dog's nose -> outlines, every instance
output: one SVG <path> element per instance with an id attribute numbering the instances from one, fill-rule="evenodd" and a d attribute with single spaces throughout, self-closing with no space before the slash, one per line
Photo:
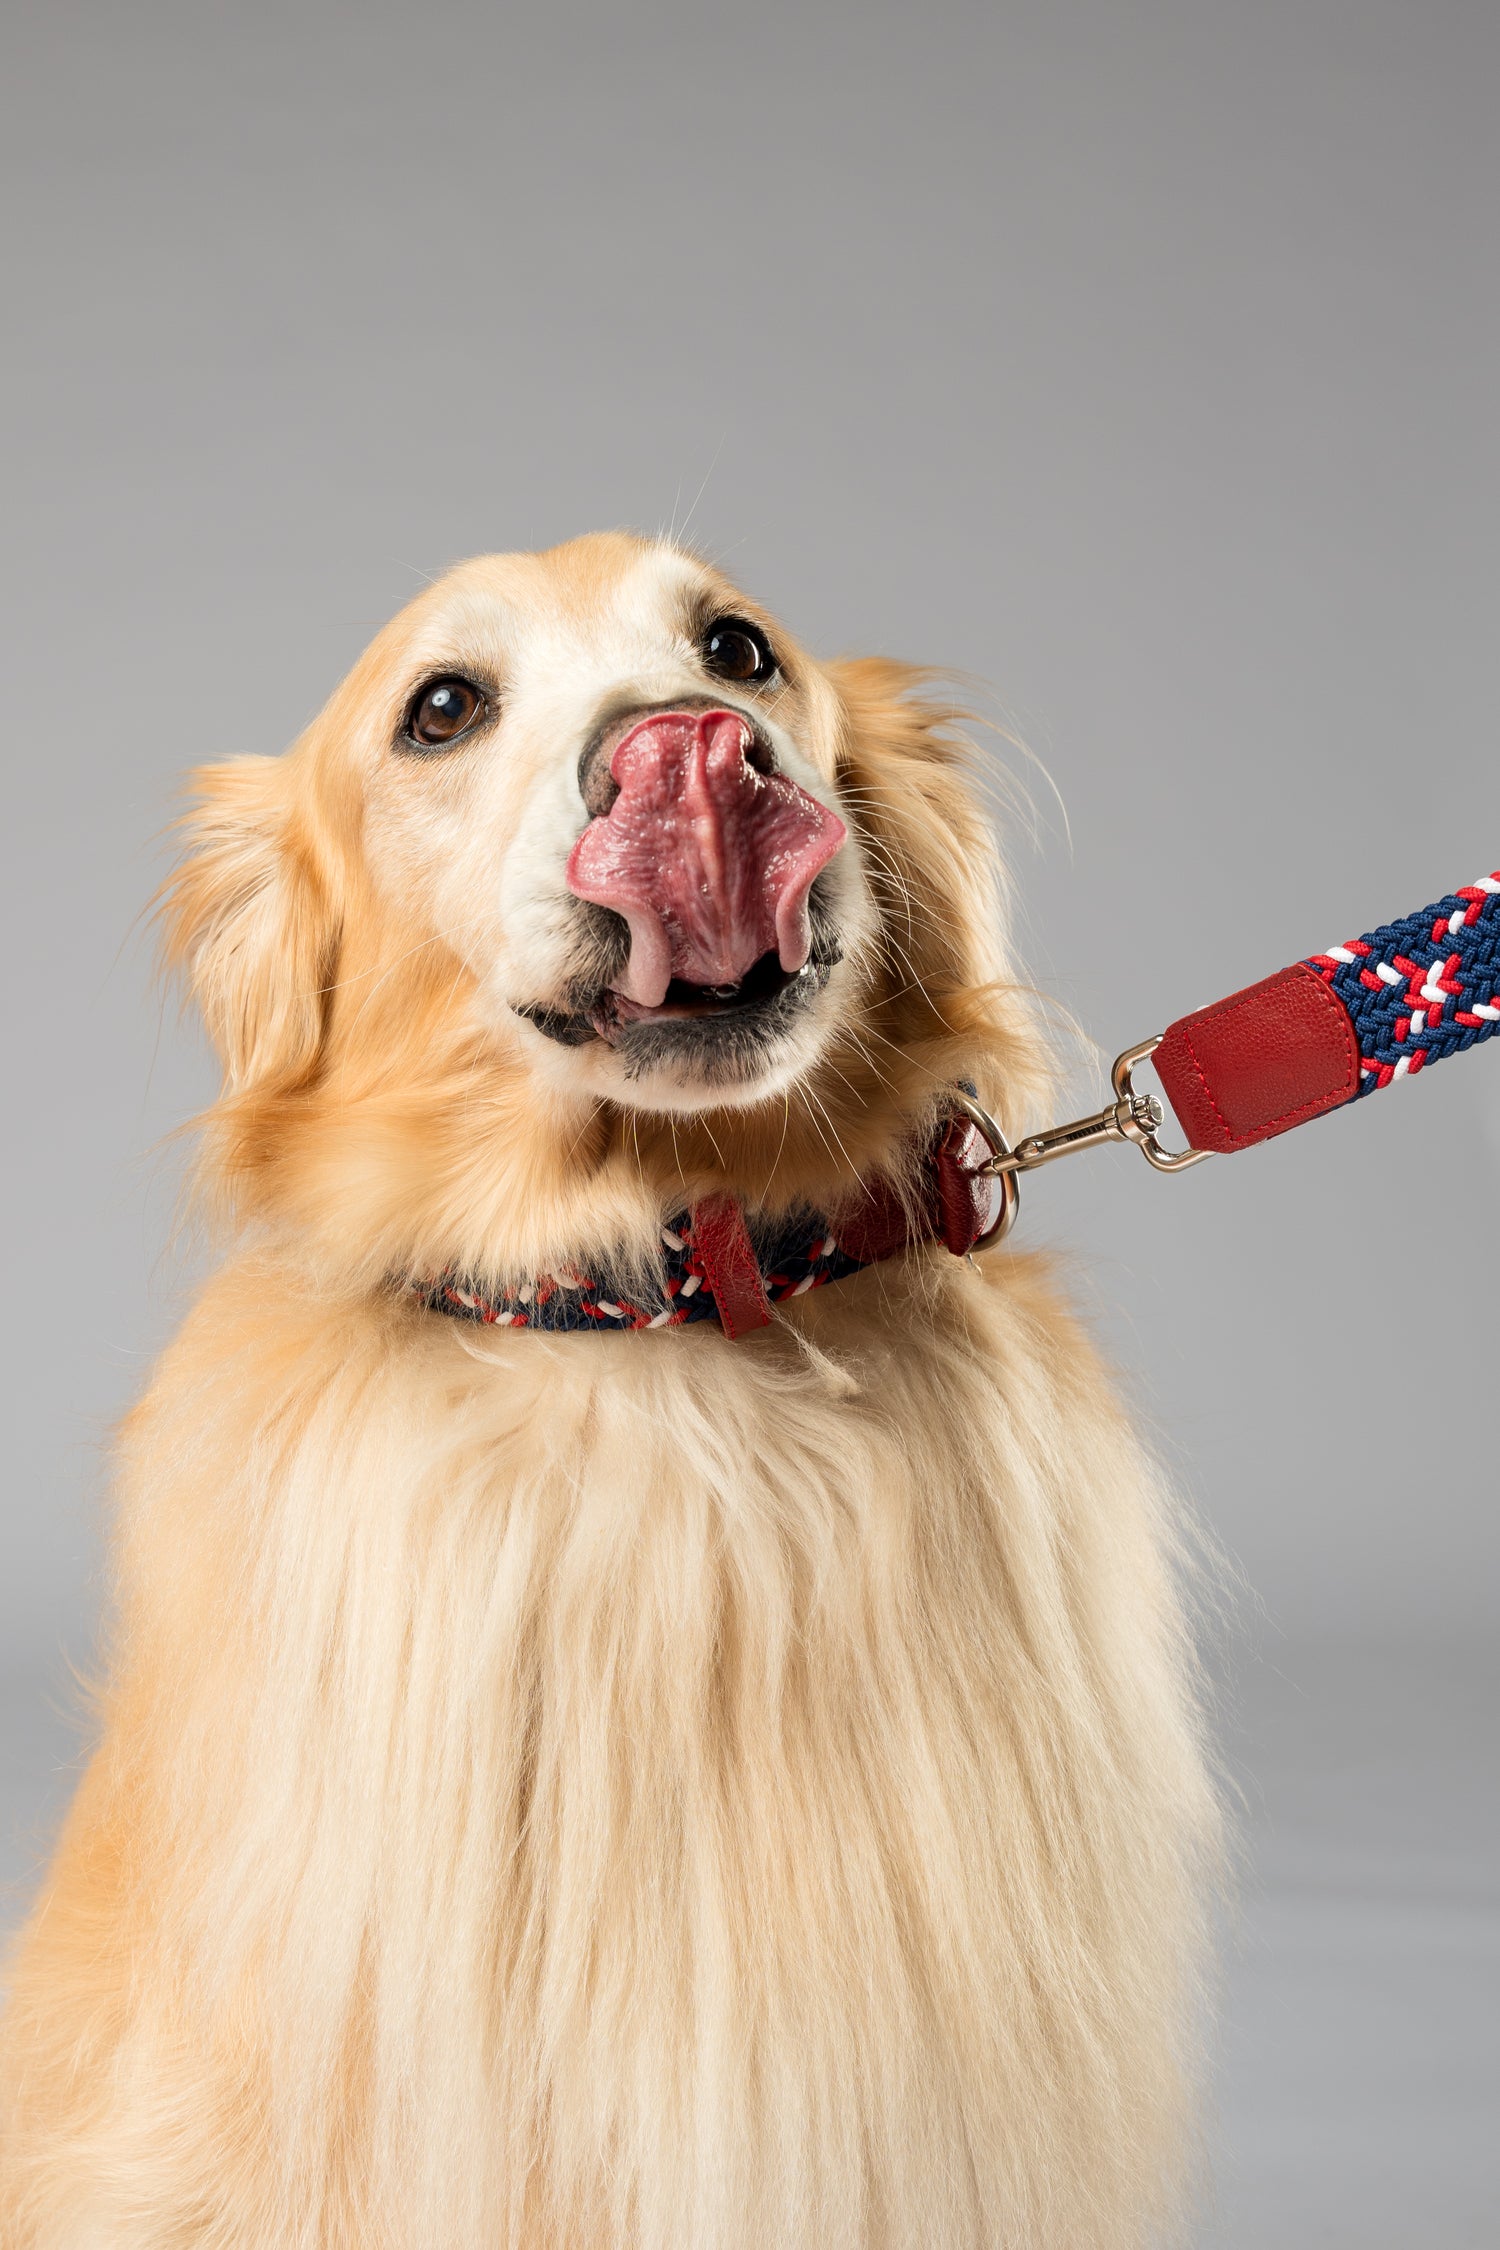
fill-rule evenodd
<path id="1" fill-rule="evenodd" d="M 686 762 L 692 756 L 692 730 L 702 719 L 729 722 L 735 726 L 739 758 L 745 768 L 767 777 L 779 770 L 773 747 L 749 721 L 709 699 L 693 698 L 667 709 L 633 713 L 600 730 L 584 749 L 578 766 L 578 783 L 585 808 L 592 819 L 606 815 L 620 793 L 621 777 L 616 755 L 631 744 L 630 767 L 637 773 Z M 718 759 L 715 770 L 722 780 L 733 767 L 733 755 Z M 730 742 L 726 727 L 723 741 Z"/>
<path id="2" fill-rule="evenodd" d="M 756 776 L 768 777 L 777 770 L 774 754 L 746 717 L 717 705 L 702 709 L 674 709 L 651 714 L 631 726 L 615 743 L 610 759 L 610 776 L 618 789 L 627 789 L 647 804 L 674 801 L 693 781 L 718 811 L 726 814 L 740 794 L 756 789 Z"/>

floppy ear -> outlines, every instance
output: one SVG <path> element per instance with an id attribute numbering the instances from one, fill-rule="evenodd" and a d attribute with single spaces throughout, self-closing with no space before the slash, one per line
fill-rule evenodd
<path id="1" fill-rule="evenodd" d="M 249 757 L 198 769 L 191 779 L 196 801 L 179 826 L 187 848 L 157 900 L 167 964 L 186 974 L 224 1064 L 226 1093 L 288 1091 L 309 1079 L 319 1062 L 337 954 L 339 924 L 329 888 L 293 799 L 293 753 L 285 757 Z"/>

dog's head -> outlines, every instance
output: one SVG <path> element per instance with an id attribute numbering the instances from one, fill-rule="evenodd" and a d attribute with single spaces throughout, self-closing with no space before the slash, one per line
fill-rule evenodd
<path id="1" fill-rule="evenodd" d="M 473 976 L 481 1011 L 493 1025 L 516 1026 L 532 1067 L 562 1086 L 655 1112 L 757 1102 L 809 1069 L 839 1014 L 837 983 L 875 935 L 876 910 L 838 807 L 839 710 L 825 680 L 781 631 L 720 579 L 670 549 L 592 540 L 555 555 L 487 560 L 458 571 L 408 616 L 391 701 L 375 718 L 381 755 L 368 761 L 364 847 L 389 905 L 417 913 Z"/>
<path id="2" fill-rule="evenodd" d="M 772 1203 L 834 1192 L 891 1152 L 949 1077 L 975 1074 L 998 1102 L 1026 1069 L 999 948 L 999 904 L 989 840 L 940 710 L 917 696 L 918 676 L 885 663 L 818 664 L 722 574 L 674 546 L 608 534 L 539 555 L 488 557 L 457 568 L 392 621 L 291 754 L 203 769 L 187 853 L 165 897 L 171 952 L 188 965 L 227 1069 L 213 1148 L 239 1190 L 320 1226 L 335 1207 L 369 1259 L 440 1264 L 545 1243 L 582 1186 L 609 1200 L 613 1157 L 652 1200 L 674 1203 L 709 1179 Z"/>

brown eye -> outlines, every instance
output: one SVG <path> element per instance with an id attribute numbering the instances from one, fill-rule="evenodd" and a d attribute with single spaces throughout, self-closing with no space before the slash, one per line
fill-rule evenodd
<path id="1" fill-rule="evenodd" d="M 716 620 L 707 628 L 700 645 L 705 668 L 720 678 L 759 685 L 773 677 L 777 669 L 775 656 L 765 636 L 754 626 L 742 619 L 727 617 Z"/>
<path id="2" fill-rule="evenodd" d="M 449 745 L 470 729 L 486 710 L 485 697 L 473 683 L 459 676 L 448 676 L 431 682 L 420 690 L 411 707 L 405 729 L 406 737 L 419 747 L 437 748 Z"/>

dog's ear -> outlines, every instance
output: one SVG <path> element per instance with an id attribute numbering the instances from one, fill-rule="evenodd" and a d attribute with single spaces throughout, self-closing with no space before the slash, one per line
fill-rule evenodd
<path id="1" fill-rule="evenodd" d="M 201 768 L 192 776 L 193 804 L 179 825 L 185 850 L 157 900 L 167 964 L 186 975 L 223 1062 L 226 1093 L 289 1091 L 311 1078 L 319 1063 L 337 957 L 339 928 L 335 901 L 309 825 L 296 806 L 295 752 L 283 757 L 247 757 Z"/>

